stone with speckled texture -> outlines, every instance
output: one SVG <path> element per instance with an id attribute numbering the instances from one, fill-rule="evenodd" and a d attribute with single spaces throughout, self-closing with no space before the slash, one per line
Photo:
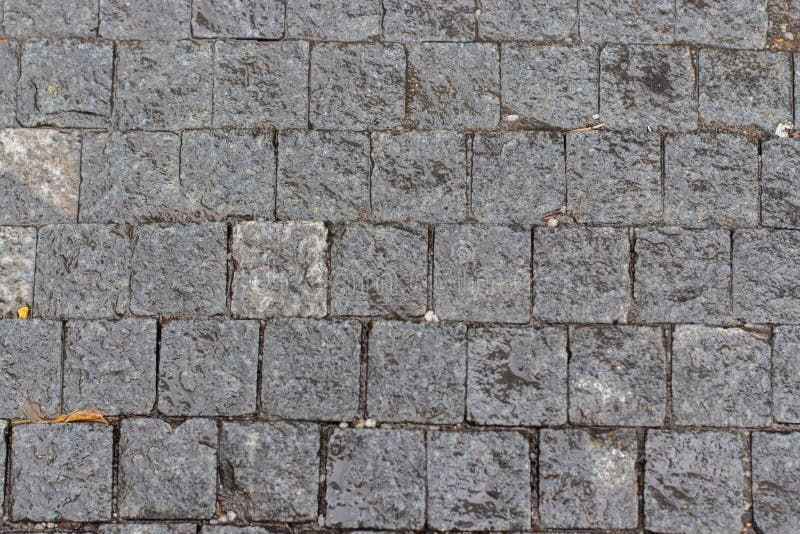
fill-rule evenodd
<path id="1" fill-rule="evenodd" d="M 792 529 L 800 520 L 800 487 L 796 475 L 800 469 L 800 433 L 773 433 L 755 432 L 752 436 L 753 513 L 756 524 L 766 532 L 784 532 Z"/>
<path id="2" fill-rule="evenodd" d="M 319 41 L 327 40 L 338 41 L 364 41 L 378 38 L 381 33 L 382 7 L 380 0 L 295 0 L 287 3 L 286 24 L 289 37 Z"/>
<path id="3" fill-rule="evenodd" d="M 191 0 L 138 0 L 135 4 L 129 0 L 99 0 L 99 7 L 99 33 L 101 37 L 110 39 L 133 40 L 160 40 L 164 41 L 182 39 L 190 37 Z"/>
<path id="4" fill-rule="evenodd" d="M 484 39 L 501 41 L 512 40 L 529 40 L 547 42 L 563 39 L 574 33 L 577 26 L 577 3 L 573 0 L 550 0 L 546 2 L 530 2 L 526 0 L 478 0 L 479 13 L 478 18 L 479 35 Z"/>
<path id="5" fill-rule="evenodd" d="M 15 316 L 19 308 L 32 303 L 37 239 L 37 233 L 35 228 L 10 227 L 0 227 L 0 316 Z"/>
<path id="6" fill-rule="evenodd" d="M 209 38 L 214 37 L 280 39 L 284 32 L 284 23 L 285 3 L 280 0 L 197 0 L 192 2 L 192 30 L 195 37 Z"/>
<path id="7" fill-rule="evenodd" d="M 767 30 L 767 0 L 717 0 L 710 2 L 699 0 L 675 0 L 675 39 L 695 44 L 735 48 L 760 48 L 764 46 Z"/>
<path id="8" fill-rule="evenodd" d="M 791 325 L 777 326 L 773 331 L 772 386 L 772 414 L 776 422 L 789 423 L 800 423 L 800 369 L 800 327 Z"/>
<path id="9" fill-rule="evenodd" d="M 384 0 L 383 5 L 385 13 L 383 21 L 384 37 L 387 41 L 409 42 L 418 41 L 468 41 L 473 39 L 475 34 L 475 5 L 473 0 L 454 0 L 431 2 L 427 0 Z"/>
<path id="10" fill-rule="evenodd" d="M 674 0 L 619 0 L 612 2 L 601 0 L 582 0 L 580 5 L 581 37 L 588 42 L 601 43 L 634 43 L 638 44 L 649 43 L 659 44 L 672 42 L 674 31 Z"/>
<path id="11" fill-rule="evenodd" d="M 0 42 L 0 68 L 5 74 L 0 80 L 0 127 L 8 127 L 16 125 L 16 113 L 17 81 L 19 76 L 18 47 L 17 43 L 13 41 Z"/>
<path id="12" fill-rule="evenodd" d="M 6 36 L 23 38 L 35 36 L 60 38 L 73 37 L 91 38 L 96 36 L 96 30 L 98 23 L 97 2 L 93 0 L 6 0 L 4 17 L 2 21 Z"/>
<path id="13" fill-rule="evenodd" d="M 762 221 L 764 225 L 788 228 L 800 228 L 800 147 L 794 139 L 778 139 L 765 141 L 762 145 L 761 193 L 761 211 Z"/>

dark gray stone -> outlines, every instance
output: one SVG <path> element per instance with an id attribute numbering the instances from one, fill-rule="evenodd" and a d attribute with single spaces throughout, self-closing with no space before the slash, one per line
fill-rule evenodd
<path id="1" fill-rule="evenodd" d="M 158 419 L 133 418 L 122 420 L 120 427 L 119 450 L 119 485 L 118 489 L 119 515 L 123 518 L 169 519 L 206 519 L 214 516 L 216 499 L 217 465 L 217 446 L 218 440 L 216 423 L 208 419 L 190 419 L 175 426 Z"/>
<path id="2" fill-rule="evenodd" d="M 774 329 L 773 340 L 772 379 L 772 413 L 775 420 L 782 423 L 800 423 L 800 326 L 780 326 Z"/>
<path id="3" fill-rule="evenodd" d="M 0 69 L 4 74 L 0 79 L 0 127 L 16 126 L 16 108 L 17 82 L 19 77 L 18 48 L 17 43 L 13 42 L 0 42 Z"/>
<path id="4" fill-rule="evenodd" d="M 326 500 L 327 506 L 326 525 L 357 528 L 421 529 L 425 521 L 425 481 L 426 465 L 424 435 L 421 431 L 397 429 L 336 429 L 331 436 L 327 448 Z"/>
<path id="5" fill-rule="evenodd" d="M 800 434 L 795 432 L 784 434 L 755 432 L 752 436 L 753 513 L 755 522 L 763 532 L 790 532 L 800 521 L 800 485 L 796 476 L 800 467 Z"/>
<path id="6" fill-rule="evenodd" d="M 288 37 L 320 41 L 360 41 L 377 38 L 381 35 L 382 6 L 380 0 L 296 0 L 287 3 L 286 24 Z"/>
<path id="7" fill-rule="evenodd" d="M 407 42 L 416 41 L 471 41 L 475 36 L 475 5 L 473 0 L 455 0 L 444 2 L 431 2 L 427 0 L 383 0 L 384 15 L 383 22 L 384 38 L 389 41 Z"/>
<path id="8" fill-rule="evenodd" d="M 221 486 L 220 497 L 223 501 L 232 503 L 246 520 L 297 521 L 316 519 L 319 470 L 320 430 L 313 424 L 267 423 L 243 423 L 231 421 L 223 423 L 220 442 L 221 467 L 220 476 Z"/>
<path id="9" fill-rule="evenodd" d="M 480 36 L 485 39 L 498 41 L 509 40 L 530 40 L 546 42 L 557 41 L 566 38 L 576 31 L 577 23 L 577 3 L 573 0 L 550 0 L 546 2 L 530 2 L 526 0 L 478 0 L 478 26 Z"/>
<path id="10" fill-rule="evenodd" d="M 24 38 L 37 36 L 42 37 L 81 37 L 90 38 L 96 36 L 98 23 L 97 2 L 92 0 L 6 0 L 4 17 L 2 21 L 6 36 Z"/>
<path id="11" fill-rule="evenodd" d="M 191 0 L 138 0 L 134 2 L 127 0 L 99 0 L 100 14 L 99 34 L 103 37 L 112 39 L 133 40 L 159 40 L 168 41 L 190 37 Z"/>
<path id="12" fill-rule="evenodd" d="M 113 435 L 113 428 L 106 424 L 31 424 L 14 427 L 12 436 L 13 444 L 11 451 L 11 515 L 14 520 L 45 521 L 98 521 L 111 520 Z"/>
<path id="13" fill-rule="evenodd" d="M 762 223 L 765 225 L 792 228 L 800 228 L 800 146 L 795 139 L 778 139 L 764 142 L 762 146 L 761 191 L 761 207 Z"/>
<path id="14" fill-rule="evenodd" d="M 581 38 L 586 41 L 597 43 L 652 43 L 656 44 L 669 43 L 673 41 L 675 8 L 673 0 L 624 0 L 612 2 L 601 0 L 582 0 L 580 7 Z"/>
<path id="15" fill-rule="evenodd" d="M 531 470 L 529 444 L 527 438 L 519 432 L 487 432 L 434 432 L 429 435 L 427 450 L 427 522 L 430 528 L 438 530 L 506 530 L 530 528 L 531 506 Z"/>
<path id="16" fill-rule="evenodd" d="M 10 227 L 0 227 L 0 317 L 16 317 L 17 310 L 21 307 L 32 303 L 33 297 L 34 271 L 37 240 L 37 233 L 35 228 Z"/>
<path id="17" fill-rule="evenodd" d="M 218 37 L 267 39 L 280 39 L 284 33 L 284 22 L 285 6 L 283 1 L 279 0 L 195 0 L 192 6 L 192 32 L 195 37 L 207 38 Z"/>
<path id="18" fill-rule="evenodd" d="M 638 521 L 637 476 L 637 439 L 635 430 L 620 430 L 544 429 L 540 432 L 539 471 L 539 511 L 543 525 L 555 528 L 635 528 Z"/>
<path id="19" fill-rule="evenodd" d="M 764 46 L 767 32 L 767 0 L 716 0 L 712 3 L 701 0 L 676 0 L 675 40 L 719 47 L 744 48 L 760 48 Z"/>
<path id="20" fill-rule="evenodd" d="M 122 524 L 110 524 L 100 525 L 98 529 L 98 534 L 196 534 L 197 528 L 195 524 L 191 523 L 124 523 Z"/>

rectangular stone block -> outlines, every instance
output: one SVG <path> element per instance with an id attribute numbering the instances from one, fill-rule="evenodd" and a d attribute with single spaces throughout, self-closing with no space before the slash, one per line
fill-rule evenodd
<path id="1" fill-rule="evenodd" d="M 800 468 L 800 436 L 797 432 L 787 433 L 772 433 L 754 432 L 752 436 L 753 513 L 755 522 L 767 532 L 789 532 L 800 520 L 800 484 L 798 484 L 797 473 Z"/>
<path id="2" fill-rule="evenodd" d="M 531 40 L 545 42 L 559 41 L 577 32 L 577 3 L 572 0 L 549 0 L 545 2 L 530 2 L 526 0 L 478 0 L 477 4 L 480 11 L 477 15 L 479 36 L 485 39 L 495 41 Z"/>
<path id="3" fill-rule="evenodd" d="M 279 0 L 199 0 L 192 3 L 192 33 L 194 37 L 208 38 L 219 37 L 259 39 L 281 39 L 284 34 L 284 24 L 285 6 L 283 1 Z"/>
<path id="4" fill-rule="evenodd" d="M 33 296 L 34 273 L 37 239 L 37 233 L 35 228 L 10 227 L 0 227 L 0 317 L 16 317 L 17 310 L 23 306 L 32 304 Z"/>
<path id="5" fill-rule="evenodd" d="M 581 38 L 587 41 L 601 44 L 607 42 L 645 44 L 643 43 L 662 44 L 671 43 L 673 39 L 675 20 L 675 4 L 673 0 L 625 0 L 610 2 L 603 0 L 582 0 L 580 7 Z"/>
<path id="6" fill-rule="evenodd" d="M 762 48 L 765 44 L 767 29 L 767 2 L 763 0 L 717 0 L 711 3 L 694 0 L 677 0 L 675 4 L 676 13 L 675 30 L 675 40 L 719 47 L 742 48 Z"/>
<path id="7" fill-rule="evenodd" d="M 117 524 L 105 524 L 98 527 L 98 534 L 196 534 L 197 528 L 194 523 L 126 523 Z"/>
<path id="8" fill-rule="evenodd" d="M 298 0 L 287 3 L 286 22 L 288 37 L 318 41 L 365 41 L 380 37 L 383 11 L 380 0 Z"/>
<path id="9" fill-rule="evenodd" d="M 787 423 L 800 423 L 800 327 L 791 325 L 776 327 L 773 332 L 773 349 L 771 382 L 772 386 L 772 414 L 776 422 Z"/>
<path id="10" fill-rule="evenodd" d="M 99 0 L 100 21 L 99 28 L 100 36 L 111 39 L 132 40 L 154 40 L 169 41 L 191 37 L 190 21 L 192 12 L 191 5 L 191 0 L 139 0 L 135 3 L 125 0 Z"/>
<path id="11" fill-rule="evenodd" d="M 18 44 L 13 41 L 9 41 L 0 43 L 0 70 L 4 71 L 4 76 L 0 77 L 0 127 L 12 127 L 17 125 L 16 116 L 17 83 L 19 76 L 19 63 L 18 59 L 19 55 Z"/>
<path id="12" fill-rule="evenodd" d="M 762 144 L 761 190 L 761 208 L 762 224 L 770 226 L 789 228 L 800 228 L 800 148 L 794 139 L 776 139 L 767 141 Z"/>
<path id="13" fill-rule="evenodd" d="M 40 37 L 53 37 L 57 38 L 74 37 L 92 38 L 97 36 L 98 16 L 98 2 L 94 0 L 7 0 L 5 3 L 4 16 L 2 21 L 6 36 L 17 38 Z"/>
<path id="14" fill-rule="evenodd" d="M 420 41 L 469 41 L 474 39 L 476 22 L 475 5 L 472 0 L 452 0 L 444 2 L 431 2 L 427 0 L 383 0 L 384 13 L 383 24 L 384 38 L 389 41 L 405 42 Z"/>

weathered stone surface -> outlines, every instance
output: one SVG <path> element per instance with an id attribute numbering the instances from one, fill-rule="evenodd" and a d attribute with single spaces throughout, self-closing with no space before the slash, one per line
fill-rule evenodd
<path id="1" fill-rule="evenodd" d="M 204 321 L 173 321 L 163 326 L 161 334 L 158 407 L 163 414 L 179 416 L 233 416 L 254 413 L 256 409 L 256 400 L 259 342 L 259 324 L 254 321 Z"/>
<path id="2" fill-rule="evenodd" d="M 127 133 L 109 132 L 85 133 L 83 144 L 80 222 L 142 222 L 179 219 L 181 206 L 186 203 L 180 191 L 180 138 L 177 134 L 156 132 L 131 132 Z"/>
<path id="3" fill-rule="evenodd" d="M 504 120 L 508 121 L 512 116 L 522 127 L 554 127 L 568 129 L 584 126 L 593 121 L 593 115 L 598 113 L 597 75 L 597 52 L 593 47 L 565 45 L 537 46 L 526 43 L 502 44 L 501 55 L 502 86 L 501 91 Z"/>
<path id="4" fill-rule="evenodd" d="M 196 534 L 197 528 L 195 524 L 191 523 L 125 523 L 123 524 L 113 524 L 99 525 L 98 534 Z"/>
<path id="5" fill-rule="evenodd" d="M 157 419 L 134 418 L 122 420 L 120 427 L 119 450 L 119 481 L 118 496 L 120 517 L 128 518 L 167 519 L 212 518 L 215 510 L 217 470 L 217 446 L 218 440 L 216 423 L 208 419 L 190 419 L 174 427 L 167 422 Z"/>
<path id="6" fill-rule="evenodd" d="M 113 428 L 107 425 L 83 423 L 79 424 L 21 425 L 13 428 L 11 456 L 11 515 L 14 520 L 47 521 L 98 521 L 111 519 L 113 434 Z"/>
<path id="7" fill-rule="evenodd" d="M 336 41 L 361 41 L 379 37 L 381 33 L 382 8 L 380 0 L 297 0 L 288 3 L 286 17 L 287 32 L 289 37 L 319 41 L 329 40 Z"/>
<path id="8" fill-rule="evenodd" d="M 133 319 L 123 319 L 119 321 L 70 321 L 67 325 L 63 392 L 65 412 L 76 409 L 100 409 L 105 415 L 130 414 L 146 414 L 153 408 L 156 398 L 156 324 L 155 320 Z"/>
<path id="9" fill-rule="evenodd" d="M 570 396 L 570 422 L 581 425 L 614 426 L 657 426 L 663 423 L 666 409 L 667 373 L 666 336 L 660 327 L 608 326 L 574 326 L 570 332 L 570 345 L 571 353 L 569 378 Z"/>
<path id="10" fill-rule="evenodd" d="M 6 36 L 24 38 L 36 36 L 43 37 L 95 37 L 98 23 L 97 2 L 92 0 L 7 0 L 5 4 L 4 17 L 2 21 Z"/>
<path id="11" fill-rule="evenodd" d="M 235 265 L 232 284 L 232 312 L 239 317 L 320 317 L 326 314 L 328 268 L 326 263 L 327 231 L 322 223 L 311 222 L 283 223 L 244 222 L 233 226 L 232 254 Z"/>
<path id="12" fill-rule="evenodd" d="M 425 519 L 425 494 L 426 458 L 424 436 L 421 431 L 398 429 L 394 430 L 374 429 L 336 429 L 331 436 L 327 448 L 326 502 L 327 506 L 326 525 L 359 528 L 422 529 Z"/>
<path id="13" fill-rule="evenodd" d="M 427 231 L 422 225 L 380 226 L 354 224 L 334 228 L 331 246 L 331 312 L 336 315 L 381 315 L 422 316 L 426 310 L 427 264 Z"/>
<path id="14" fill-rule="evenodd" d="M 565 330 L 557 327 L 531 327 L 527 328 L 486 328 L 470 329 L 468 345 L 467 416 L 469 420 L 478 424 L 536 426 L 565 424 L 567 419 L 567 338 Z"/>
<path id="15" fill-rule="evenodd" d="M 128 0 L 99 0 L 100 14 L 99 35 L 105 38 L 129 40 L 161 40 L 168 41 L 190 37 L 191 0 L 139 0 L 135 3 Z"/>
<path id="16" fill-rule="evenodd" d="M 656 44 L 669 43 L 673 41 L 675 8 L 673 0 L 626 0 L 611 2 L 600 0 L 583 0 L 580 6 L 581 38 L 589 42 L 600 43 L 610 42 L 617 43 L 652 43 Z"/>
<path id="17" fill-rule="evenodd" d="M 278 218 L 282 220 L 308 220 L 341 221 L 367 219 L 369 212 L 369 175 L 371 167 L 369 138 L 367 134 L 352 132 L 286 131 L 278 134 L 277 208 Z"/>
<path id="18" fill-rule="evenodd" d="M 768 425 L 771 421 L 770 407 L 771 403 L 770 386 L 771 359 L 768 333 L 759 333 L 733 328 L 716 328 L 697 325 L 680 325 L 675 328 L 672 345 L 672 369 L 673 420 L 680 425 L 737 426 L 750 427 Z"/>
<path id="19" fill-rule="evenodd" d="M 343 421 L 351 420 L 357 415 L 359 400 L 360 345 L 361 325 L 354 321 L 323 321 L 303 319 L 268 322 L 265 327 L 263 343 L 263 363 L 261 399 L 263 412 L 268 416 L 289 419 Z"/>
<path id="20" fill-rule="evenodd" d="M 207 42 L 179 41 L 175 42 L 132 42 L 119 44 L 117 52 L 114 112 L 114 125 L 120 129 L 176 130 L 209 126 L 211 121 L 213 74 L 213 45 Z M 137 6 L 137 10 L 146 8 Z"/>
<path id="21" fill-rule="evenodd" d="M 793 228 L 800 228 L 800 147 L 794 139 L 778 139 L 764 142 L 762 146 L 761 191 L 761 212 L 763 225 Z"/>
<path id="22" fill-rule="evenodd" d="M 0 129 L 0 196 L 3 200 L 3 207 L 0 211 L 0 224 L 11 225 L 74 222 L 77 215 L 81 141 L 78 133 L 64 133 L 53 130 Z"/>
<path id="23" fill-rule="evenodd" d="M 287 42 L 275 43 L 244 41 L 219 41 L 215 43 L 214 127 L 259 127 L 298 128 L 307 126 L 309 44 L 305 42 Z"/>
<path id="24" fill-rule="evenodd" d="M 37 233 L 35 228 L 9 227 L 0 227 L 0 317 L 7 316 L 15 316 L 18 308 L 32 303 L 33 295 L 34 269 L 37 241 Z"/>
<path id="25" fill-rule="evenodd" d="M 204 534 L 285 534 L 285 531 L 277 529 L 268 530 L 265 528 L 254 526 L 207 525 L 203 525 L 201 532 Z"/>
<path id="26" fill-rule="evenodd" d="M 518 228 L 495 225 L 445 225 L 437 228 L 435 241 L 434 294 L 435 309 L 440 318 L 471 321 L 528 322 L 530 310 L 531 240 L 529 232 Z"/>
<path id="27" fill-rule="evenodd" d="M 216 37 L 270 39 L 280 39 L 284 33 L 284 24 L 285 4 L 280 0 L 198 0 L 193 2 L 192 9 L 192 32 L 195 37 L 207 38 Z"/>
<path id="28" fill-rule="evenodd" d="M 466 148 L 463 136 L 455 133 L 445 132 L 413 132 L 381 132 L 373 135 L 372 209 L 374 217 L 379 220 L 392 221 L 447 222 L 460 221 L 466 217 Z"/>
<path id="29" fill-rule="evenodd" d="M 687 227 L 731 227 L 755 225 L 758 219 L 758 199 L 759 189 L 757 176 L 758 162 L 756 143 L 751 139 L 735 135 L 702 133 L 704 134 L 680 134 L 667 137 L 665 143 L 665 168 L 664 189 L 665 218 L 668 222 Z"/>
<path id="30" fill-rule="evenodd" d="M 579 223 L 643 224 L 659 222 L 662 214 L 661 167 L 661 148 L 659 136 L 646 133 L 631 134 L 601 131 L 597 132 L 575 132 L 567 134 L 566 156 L 568 197 L 567 204 L 569 212 Z"/>
<path id="31" fill-rule="evenodd" d="M 718 0 L 714 2 L 705 2 L 701 0 L 676 0 L 675 40 L 720 47 L 743 48 L 760 48 L 764 46 L 767 30 L 767 0 Z"/>
<path id="32" fill-rule="evenodd" d="M 478 0 L 478 29 L 481 37 L 490 40 L 530 40 L 548 42 L 560 40 L 575 32 L 577 25 L 577 3 L 571 0 L 551 0 L 539 3 L 532 3 L 525 0 Z"/>
<path id="33" fill-rule="evenodd" d="M 535 228 L 534 234 L 533 277 L 533 315 L 542 320 L 564 322 L 613 322 L 626 319 L 630 305 L 628 264 L 629 248 L 628 238 L 625 229 L 602 227 L 589 228 L 573 227 L 558 228 Z"/>
<path id="34" fill-rule="evenodd" d="M 800 484 L 796 475 L 800 469 L 800 434 L 795 432 L 786 434 L 757 432 L 752 435 L 753 514 L 755 522 L 764 532 L 786 532 L 792 530 L 800 521 Z"/>
<path id="35" fill-rule="evenodd" d="M 384 38 L 389 41 L 409 42 L 414 41 L 468 41 L 473 39 L 475 35 L 475 6 L 473 0 L 456 0 L 445 2 L 431 2 L 427 0 L 383 0 L 383 7 L 385 12 L 383 22 Z"/>
<path id="36" fill-rule="evenodd" d="M 646 461 L 644 497 L 645 523 L 647 529 L 662 532 L 696 531 L 719 532 L 739 531 L 742 527 L 742 517 L 748 505 L 744 490 L 744 473 L 742 461 L 743 441 L 739 435 L 726 432 L 694 432 L 648 431 L 645 454 Z"/>
<path id="37" fill-rule="evenodd" d="M 637 459 L 637 439 L 635 430 L 622 430 L 543 429 L 540 433 L 539 470 L 539 511 L 543 525 L 555 528 L 635 528 L 638 520 L 637 483 L 636 463 Z"/>
<path id="38" fill-rule="evenodd" d="M 776 421 L 784 423 L 800 423 L 800 326 L 781 326 L 774 329 L 773 340 L 772 375 L 771 381 L 772 389 L 772 415 Z"/>
<path id="39" fill-rule="evenodd" d="M 222 425 L 220 444 L 221 466 L 220 476 L 221 484 L 220 494 L 223 501 L 233 503 L 238 511 L 248 520 L 296 521 L 315 519 L 317 515 L 317 497 L 319 477 L 320 430 L 313 424 L 267 423 L 243 423 L 230 421 Z"/>
<path id="40" fill-rule="evenodd" d="M 767 0 L 767 46 L 780 50 L 797 50 L 800 36 L 800 0 Z"/>
<path id="41" fill-rule="evenodd" d="M 18 45 L 14 42 L 2 42 L 0 45 L 0 69 L 4 74 L 0 79 L 0 127 L 16 126 L 16 97 L 17 83 L 19 75 L 18 50 Z"/>
<path id="42" fill-rule="evenodd" d="M 218 223 L 201 225 L 153 226 L 142 226 L 135 229 L 131 284 L 131 310 L 134 314 L 142 315 L 191 313 L 209 315 L 221 314 L 225 311 L 226 299 L 226 226 Z"/>
<path id="43" fill-rule="evenodd" d="M 527 438 L 519 432 L 434 432 L 429 435 L 427 450 L 427 479 L 428 525 L 435 530 L 505 530 L 530 528 L 531 487 L 529 445 Z"/>
<path id="44" fill-rule="evenodd" d="M 730 301 L 729 287 L 731 274 L 730 269 L 730 234 L 724 230 L 693 230 L 665 227 L 635 230 L 635 269 L 633 314 L 636 319 L 647 322 L 677 323 L 682 322 L 701 322 L 720 323 L 729 319 Z"/>

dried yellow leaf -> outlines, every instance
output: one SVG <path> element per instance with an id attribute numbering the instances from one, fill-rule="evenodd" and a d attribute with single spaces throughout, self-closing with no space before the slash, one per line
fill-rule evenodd
<path id="1" fill-rule="evenodd" d="M 29 306 L 25 305 L 18 308 L 17 313 L 18 320 L 19 319 L 28 319 L 30 310 Z"/>
<path id="2" fill-rule="evenodd" d="M 97 409 L 84 409 L 74 410 L 65 414 L 58 414 L 51 418 L 44 415 L 40 405 L 35 402 L 27 401 L 22 407 L 22 411 L 25 417 L 13 419 L 12 423 L 18 424 L 33 423 L 61 423 L 84 422 L 95 422 L 108 424 L 101 411 Z"/>

